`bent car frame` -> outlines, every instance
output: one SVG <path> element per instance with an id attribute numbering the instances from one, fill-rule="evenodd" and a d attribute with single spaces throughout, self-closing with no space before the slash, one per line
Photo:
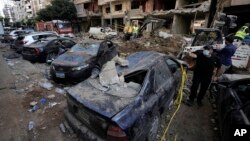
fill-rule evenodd
<path id="1" fill-rule="evenodd" d="M 144 141 L 146 140 L 151 141 L 155 140 L 160 127 L 161 119 L 166 115 L 162 113 L 167 112 L 175 99 L 180 86 L 181 76 L 181 70 L 180 65 L 176 59 L 166 55 L 155 52 L 138 52 L 128 56 L 127 59 L 130 64 L 126 67 L 117 66 L 116 68 L 118 76 L 124 76 L 124 82 L 121 84 L 115 84 L 107 86 L 102 86 L 100 83 L 98 78 L 89 78 L 68 90 L 67 97 L 67 107 L 65 110 L 65 116 L 66 120 L 72 128 L 82 134 L 83 139 L 90 140 L 124 141 L 131 140 L 136 141 L 140 140 Z"/>

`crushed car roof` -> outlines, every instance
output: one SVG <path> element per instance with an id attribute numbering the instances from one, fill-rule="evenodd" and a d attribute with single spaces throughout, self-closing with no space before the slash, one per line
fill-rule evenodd
<path id="1" fill-rule="evenodd" d="M 160 53 L 152 51 L 140 51 L 142 52 L 137 52 L 130 55 L 126 58 L 129 62 L 129 66 L 125 67 L 117 66 L 117 69 L 119 76 L 121 73 L 125 75 L 134 71 L 139 70 L 145 70 L 149 68 L 155 64 L 156 63 L 155 61 L 160 57 L 164 56 L 165 54 Z"/>

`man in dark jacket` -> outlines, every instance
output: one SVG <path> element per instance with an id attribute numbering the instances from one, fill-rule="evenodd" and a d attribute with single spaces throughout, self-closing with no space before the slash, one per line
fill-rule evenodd
<path id="1" fill-rule="evenodd" d="M 232 64 L 232 60 L 231 58 L 234 54 L 235 53 L 237 48 L 232 44 L 234 40 L 234 38 L 230 36 L 229 36 L 225 38 L 225 42 L 226 46 L 222 49 L 218 51 L 218 55 L 217 55 L 219 58 L 222 65 L 221 64 L 220 70 L 219 68 L 215 76 L 214 80 L 217 80 L 217 77 L 221 76 L 224 72 L 230 68 Z"/>
<path id="2" fill-rule="evenodd" d="M 190 56 L 196 58 L 196 64 L 194 70 L 192 84 L 191 89 L 191 93 L 189 97 L 189 100 L 185 103 L 189 106 L 193 106 L 194 101 L 196 97 L 197 96 L 197 102 L 198 106 L 202 106 L 202 101 L 211 81 L 215 68 L 219 68 L 220 67 L 220 63 L 219 58 L 218 58 L 214 55 L 213 54 L 213 47 L 211 46 L 205 46 L 203 51 L 198 51 L 193 54 L 194 53 L 190 53 Z M 199 87 L 200 85 L 200 89 L 197 95 L 197 91 Z"/>

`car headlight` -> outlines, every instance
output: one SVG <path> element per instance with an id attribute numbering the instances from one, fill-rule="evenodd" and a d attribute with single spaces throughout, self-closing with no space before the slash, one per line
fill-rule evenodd
<path id="1" fill-rule="evenodd" d="M 86 65 L 75 67 L 72 68 L 73 71 L 77 71 L 76 70 L 78 71 L 82 69 L 86 68 L 90 65 L 87 64 Z"/>

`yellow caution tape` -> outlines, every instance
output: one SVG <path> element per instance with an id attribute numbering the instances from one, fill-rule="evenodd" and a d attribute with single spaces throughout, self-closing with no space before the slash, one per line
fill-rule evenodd
<path id="1" fill-rule="evenodd" d="M 165 140 L 167 136 L 166 136 L 167 134 L 172 121 L 178 111 L 180 107 L 183 96 L 183 91 L 185 83 L 185 81 L 187 77 L 186 72 L 181 64 L 182 77 L 181 80 L 181 85 L 179 90 L 178 93 L 177 99 L 175 101 L 176 106 L 177 104 L 177 108 L 170 119 L 170 120 L 166 128 L 165 129 L 163 134 L 161 138 L 161 141 L 164 141 Z M 178 140 L 177 139 L 177 134 L 174 139 L 174 141 Z"/>

